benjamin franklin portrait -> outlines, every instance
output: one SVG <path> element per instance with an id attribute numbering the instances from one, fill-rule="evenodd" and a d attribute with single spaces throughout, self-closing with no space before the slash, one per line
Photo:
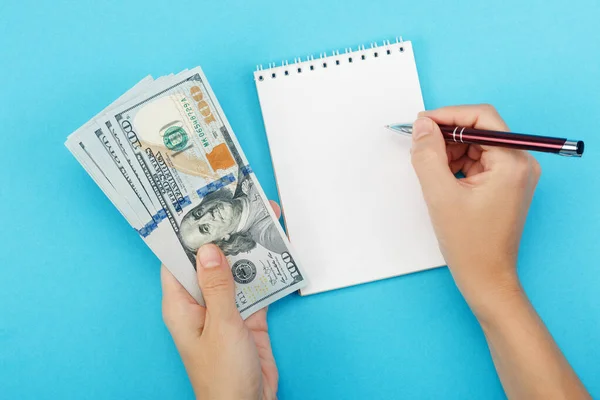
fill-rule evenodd
<path id="1" fill-rule="evenodd" d="M 197 250 L 204 244 L 213 243 L 220 247 L 226 255 L 235 255 L 252 250 L 258 244 L 273 252 L 281 254 L 286 251 L 286 247 L 277 228 L 250 178 L 246 177 L 238 184 L 235 194 L 227 188 L 222 188 L 205 196 L 201 203 L 189 211 L 182 220 L 179 234 L 182 243 L 191 256 L 195 257 Z"/>

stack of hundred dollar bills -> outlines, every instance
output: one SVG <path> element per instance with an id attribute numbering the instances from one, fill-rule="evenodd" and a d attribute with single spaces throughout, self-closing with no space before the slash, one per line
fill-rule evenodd
<path id="1" fill-rule="evenodd" d="M 147 245 L 198 302 L 204 304 L 196 276 L 196 252 L 203 244 L 212 243 L 218 245 L 227 256 L 236 285 L 236 304 L 244 319 L 256 311 L 304 286 L 306 282 L 290 245 L 218 102 L 201 69 L 197 67 L 177 74 L 158 78 L 146 77 L 96 116 L 68 137 L 66 146 Z"/>

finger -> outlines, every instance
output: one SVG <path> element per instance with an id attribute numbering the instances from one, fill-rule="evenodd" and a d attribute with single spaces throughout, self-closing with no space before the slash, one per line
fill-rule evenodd
<path id="1" fill-rule="evenodd" d="M 451 171 L 455 174 L 460 171 L 467 177 L 469 177 L 484 171 L 483 167 L 480 162 L 472 159 L 466 155 L 457 160 L 451 162 L 450 165 Z"/>
<path id="2" fill-rule="evenodd" d="M 198 305 L 196 301 L 163 264 L 161 267 L 161 283 L 163 296 L 162 303 L 163 320 L 175 338 L 187 332 L 195 333 L 202 330 L 204 322 L 205 312 L 205 308 Z"/>
<path id="3" fill-rule="evenodd" d="M 480 159 L 483 152 L 482 146 L 477 144 L 471 144 L 473 145 L 469 145 L 467 152 L 468 157 L 474 160 L 478 160 Z"/>
<path id="4" fill-rule="evenodd" d="M 430 118 L 418 118 L 413 125 L 412 144 L 411 154 L 412 163 L 421 185 L 425 199 L 429 203 L 434 200 L 444 197 L 455 183 L 455 178 L 448 165 L 448 157 L 446 151 L 446 144 L 439 128 Z"/>
<path id="5" fill-rule="evenodd" d="M 269 202 L 278 220 L 281 216 L 281 209 L 279 205 L 274 201 L 273 200 L 269 200 Z"/>
<path id="6" fill-rule="evenodd" d="M 456 143 L 446 143 L 446 151 L 448 158 L 448 162 L 450 163 L 453 161 L 460 159 L 467 151 L 469 146 L 468 144 Z"/>
<path id="7" fill-rule="evenodd" d="M 207 312 L 210 316 L 212 320 L 242 321 L 239 313 L 235 304 L 234 283 L 231 270 L 227 261 L 222 251 L 215 244 L 208 244 L 201 247 L 198 252 L 197 259 L 197 272 L 199 284 L 207 307 Z"/>
<path id="8" fill-rule="evenodd" d="M 466 160 L 466 158 L 464 156 L 460 158 L 460 159 L 452 161 L 449 164 L 450 168 L 452 173 L 455 174 L 462 170 Z"/>
<path id="9" fill-rule="evenodd" d="M 497 151 L 484 151 L 480 160 L 484 173 L 469 176 L 468 182 L 477 185 L 487 183 L 495 185 L 504 188 L 514 185 L 520 186 L 524 185 L 530 188 L 534 188 L 541 173 L 541 169 L 538 163 L 532 155 L 525 151 L 499 148 Z M 531 181 L 535 184 L 530 185 Z M 493 179 L 487 179 L 493 176 Z"/>
<path id="10" fill-rule="evenodd" d="M 185 289 L 173 275 L 164 265 L 161 265 L 161 283 L 163 295 L 163 300 L 170 301 L 183 301 L 191 303 L 195 303 L 196 302 L 186 289 Z"/>
<path id="11" fill-rule="evenodd" d="M 252 331 L 257 332 L 267 332 L 268 330 L 267 317 L 266 319 L 267 312 L 267 308 L 263 308 L 246 319 L 245 322 L 246 326 Z"/>
<path id="12" fill-rule="evenodd" d="M 423 112 L 419 114 L 430 118 L 440 124 L 453 125 L 471 127 L 488 130 L 503 131 L 508 131 L 509 129 L 507 125 L 494 107 L 488 104 L 481 104 L 479 105 L 470 105 L 443 107 L 439 109 Z M 480 146 L 474 147 L 473 145 L 469 147 L 468 155 L 473 159 L 481 159 L 481 164 L 485 170 L 500 169 L 513 169 L 511 165 L 515 159 L 519 159 L 522 156 L 518 154 L 519 150 L 509 149 L 491 146 Z"/>
<path id="13" fill-rule="evenodd" d="M 487 104 L 467 105 L 445 107 L 420 113 L 418 115 L 430 118 L 439 124 L 463 126 L 464 127 L 472 127 L 480 129 L 503 131 L 508 131 L 508 127 L 497 111 L 493 106 Z"/>
<path id="14" fill-rule="evenodd" d="M 450 160 L 449 164 L 452 172 L 455 174 L 459 171 L 462 171 L 467 177 L 484 171 L 484 167 L 480 161 L 483 150 L 481 146 L 476 144 L 471 144 L 466 148 L 466 152 L 462 155 L 456 159 Z"/>
<path id="15" fill-rule="evenodd" d="M 502 174 L 505 178 L 509 179 L 522 172 L 523 166 L 527 165 L 530 155 L 527 151 L 497 147 L 493 149 L 484 149 L 480 161 L 483 166 L 485 171 L 493 171 Z"/>

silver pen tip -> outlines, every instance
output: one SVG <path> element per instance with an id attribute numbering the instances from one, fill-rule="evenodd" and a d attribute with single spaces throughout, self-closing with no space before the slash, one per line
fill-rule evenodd
<path id="1" fill-rule="evenodd" d="M 393 131 L 407 136 L 411 136 L 412 134 L 412 124 L 403 123 L 400 123 L 396 124 L 386 125 L 386 129 L 387 128 Z"/>

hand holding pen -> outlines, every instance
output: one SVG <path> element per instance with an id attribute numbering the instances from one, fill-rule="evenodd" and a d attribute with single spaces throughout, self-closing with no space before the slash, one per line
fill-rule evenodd
<path id="1" fill-rule="evenodd" d="M 412 127 L 412 164 L 419 180 L 439 245 L 456 284 L 481 325 L 499 376 L 508 398 L 548 398 L 591 399 L 591 398 L 530 303 L 520 283 L 516 268 L 521 235 L 528 211 L 541 171 L 540 165 L 529 152 L 504 147 L 465 143 L 467 128 L 462 132 L 464 143 L 460 143 L 460 131 L 445 133 L 438 125 L 469 127 L 499 132 L 508 131 L 508 127 L 492 106 L 481 105 L 448 107 L 422 113 Z M 458 179 L 453 174 L 461 170 L 465 178 Z M 577 146 L 568 151 L 577 154 Z M 555 146 L 552 151 L 561 154 Z"/>

